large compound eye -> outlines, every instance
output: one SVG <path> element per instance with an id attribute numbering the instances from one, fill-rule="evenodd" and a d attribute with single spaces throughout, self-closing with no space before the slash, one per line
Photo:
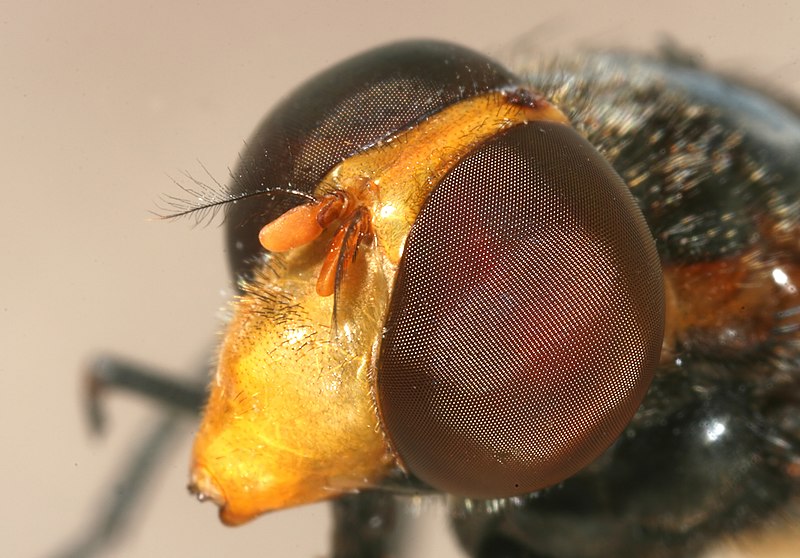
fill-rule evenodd
<path id="1" fill-rule="evenodd" d="M 472 497 L 498 497 L 526 493 L 559 482 L 584 467 L 606 449 L 626 426 L 643 398 L 660 354 L 664 316 L 663 283 L 660 264 L 649 229 L 625 184 L 593 148 L 572 129 L 558 123 L 536 122 L 510 129 L 460 162 L 430 195 L 408 237 L 392 295 L 379 356 L 377 382 L 379 407 L 390 441 L 405 466 L 424 481 L 441 490 Z"/>

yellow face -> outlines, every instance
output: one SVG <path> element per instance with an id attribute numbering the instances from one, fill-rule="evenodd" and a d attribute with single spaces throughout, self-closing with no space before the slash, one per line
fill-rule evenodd
<path id="1" fill-rule="evenodd" d="M 278 278 L 266 268 L 234 304 L 234 314 L 225 336 L 205 415 L 195 446 L 192 479 L 198 490 L 220 504 L 223 522 L 238 524 L 266 511 L 316 501 L 377 483 L 390 465 L 391 458 L 383 438 L 372 396 L 373 358 L 381 326 L 380 303 L 385 297 L 372 298 L 376 304 L 347 289 L 347 311 L 341 313 L 342 327 L 332 332 L 333 297 L 319 297 L 314 288 L 314 275 L 324 254 L 316 245 L 288 256 Z M 377 282 L 384 274 L 366 254 L 360 260 L 365 264 L 352 274 L 362 281 Z M 374 288 L 368 298 L 376 297 Z"/>

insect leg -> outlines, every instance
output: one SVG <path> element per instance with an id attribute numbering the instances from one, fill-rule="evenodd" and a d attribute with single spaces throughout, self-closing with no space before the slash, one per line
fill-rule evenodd
<path id="1" fill-rule="evenodd" d="M 382 491 L 367 491 L 362 493 L 345 495 L 332 502 L 334 526 L 332 541 L 333 558 L 385 558 L 398 555 L 396 546 L 398 538 L 397 503 L 392 494 Z"/>
<path id="2" fill-rule="evenodd" d="M 133 392 L 173 408 L 197 415 L 201 411 L 206 399 L 205 386 L 205 373 L 201 380 L 192 383 L 174 379 L 164 372 L 116 357 L 100 356 L 91 364 L 86 374 L 89 419 L 93 430 L 100 433 L 103 429 L 105 421 L 101 398 L 109 389 Z"/>
<path id="3" fill-rule="evenodd" d="M 129 526 L 133 511 L 139 503 L 149 481 L 170 447 L 174 447 L 181 421 L 189 414 L 198 415 L 205 401 L 205 383 L 208 373 L 205 366 L 194 382 L 171 379 L 168 373 L 116 357 L 103 356 L 96 359 L 89 367 L 86 373 L 88 402 L 87 409 L 93 431 L 101 432 L 105 423 L 101 405 L 101 395 L 110 390 L 131 391 L 166 405 L 168 412 L 163 416 L 124 462 L 125 466 L 117 478 L 113 489 L 104 497 L 104 502 L 89 528 L 71 545 L 55 553 L 56 558 L 86 558 L 98 555 L 121 537 L 125 530 Z"/>

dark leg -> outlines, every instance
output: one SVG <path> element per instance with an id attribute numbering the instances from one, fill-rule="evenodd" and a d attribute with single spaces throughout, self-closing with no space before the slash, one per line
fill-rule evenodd
<path id="1" fill-rule="evenodd" d="M 108 390 L 133 392 L 173 408 L 197 415 L 202 409 L 206 396 L 205 389 L 207 382 L 204 376 L 202 381 L 189 382 L 172 379 L 166 372 L 118 358 L 102 356 L 96 359 L 86 373 L 88 401 L 87 408 L 91 425 L 94 431 L 102 431 L 105 421 L 101 405 L 101 398 Z"/>
<path id="2" fill-rule="evenodd" d="M 103 357 L 95 360 L 86 373 L 88 389 L 88 400 L 87 407 L 92 427 L 96 431 L 102 430 L 104 422 L 100 398 L 109 390 L 133 392 L 163 403 L 169 411 L 144 439 L 142 444 L 125 461 L 125 467 L 119 476 L 119 481 L 104 501 L 93 523 L 77 542 L 54 555 L 59 558 L 86 558 L 97 555 L 117 540 L 129 525 L 131 515 L 159 464 L 169 448 L 174 446 L 174 440 L 181 420 L 188 416 L 196 416 L 201 410 L 206 397 L 205 388 L 208 372 L 205 366 L 195 382 L 183 382 L 171 379 L 167 373 L 114 357 Z"/>
<path id="3" fill-rule="evenodd" d="M 101 506 L 92 524 L 76 543 L 72 544 L 68 549 L 56 553 L 55 558 L 87 558 L 97 555 L 118 540 L 128 526 L 133 510 L 139 503 L 147 484 L 169 447 L 174 446 L 174 436 L 177 432 L 180 421 L 183 417 L 176 411 L 170 411 L 152 430 L 146 437 L 143 444 L 125 460 L 126 466 L 118 476 L 119 480 L 103 499 L 105 505 Z"/>
<path id="4" fill-rule="evenodd" d="M 396 546 L 397 538 L 397 503 L 391 493 L 376 491 L 367 491 L 362 493 L 343 496 L 332 502 L 334 523 L 333 542 L 333 558 L 385 558 L 398 555 Z"/>

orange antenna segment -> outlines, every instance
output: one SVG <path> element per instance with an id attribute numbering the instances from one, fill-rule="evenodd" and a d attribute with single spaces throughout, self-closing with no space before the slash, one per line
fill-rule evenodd
<path id="1" fill-rule="evenodd" d="M 286 212 L 263 227 L 259 233 L 259 241 L 264 248 L 272 252 L 283 252 L 308 244 L 317 238 L 324 230 L 318 221 L 318 217 L 324 206 L 323 202 L 300 205 Z"/>

